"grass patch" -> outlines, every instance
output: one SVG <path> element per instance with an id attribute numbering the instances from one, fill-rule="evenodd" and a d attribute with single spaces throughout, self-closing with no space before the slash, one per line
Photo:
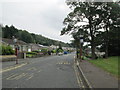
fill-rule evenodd
<path id="1" fill-rule="evenodd" d="M 93 65 L 94 64 L 99 67 L 112 74 L 118 77 L 119 79 L 120 77 L 120 73 L 118 73 L 118 64 L 120 64 L 120 62 L 118 62 L 118 58 L 120 58 L 120 55 L 119 57 L 115 56 L 114 57 L 110 57 L 107 59 L 101 59 L 93 60 L 89 60 L 89 63 L 90 61 Z"/>

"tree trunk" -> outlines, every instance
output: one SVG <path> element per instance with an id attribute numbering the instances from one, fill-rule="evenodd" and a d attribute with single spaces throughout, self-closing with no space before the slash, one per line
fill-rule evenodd
<path id="1" fill-rule="evenodd" d="M 89 18 L 89 26 L 91 39 L 91 49 L 92 55 L 92 59 L 95 59 L 96 55 L 95 54 L 95 47 L 94 38 L 93 31 L 92 27 L 91 18 Z"/>
<path id="2" fill-rule="evenodd" d="M 105 42 L 105 58 L 108 58 L 108 37 L 109 39 L 108 32 L 108 27 L 106 25 L 106 29 Z"/>
<path id="3" fill-rule="evenodd" d="M 91 47 L 92 55 L 92 59 L 95 59 L 96 57 L 95 53 L 95 49 L 94 38 L 92 36 Z"/>
<path id="4" fill-rule="evenodd" d="M 78 48 L 76 48 L 76 53 L 77 59 L 79 57 L 78 54 Z"/>

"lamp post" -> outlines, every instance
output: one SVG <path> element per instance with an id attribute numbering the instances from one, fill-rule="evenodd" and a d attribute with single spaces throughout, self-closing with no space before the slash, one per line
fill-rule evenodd
<path id="1" fill-rule="evenodd" d="M 80 63 L 82 60 L 82 49 L 83 39 L 83 35 L 80 35 Z"/>
<path id="2" fill-rule="evenodd" d="M 15 50 L 16 60 L 16 64 L 18 64 L 18 48 L 17 44 L 17 40 L 13 35 L 13 42 L 15 43 L 14 47 L 15 45 Z"/>

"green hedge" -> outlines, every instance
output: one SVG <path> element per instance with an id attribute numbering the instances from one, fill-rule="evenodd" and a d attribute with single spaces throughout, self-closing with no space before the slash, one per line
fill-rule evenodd
<path id="1" fill-rule="evenodd" d="M 37 52 L 28 52 L 25 54 L 30 54 L 37 55 Z"/>
<path id="2" fill-rule="evenodd" d="M 0 55 L 11 55 L 15 54 L 15 51 L 12 49 L 13 48 L 7 45 L 0 45 L 0 53 L 1 51 Z"/>
<path id="3" fill-rule="evenodd" d="M 41 51 L 44 55 L 48 53 L 48 49 L 44 48 L 42 49 L 41 50 Z"/>
<path id="4" fill-rule="evenodd" d="M 40 51 L 36 50 L 35 51 L 31 51 L 33 52 L 40 53 Z"/>

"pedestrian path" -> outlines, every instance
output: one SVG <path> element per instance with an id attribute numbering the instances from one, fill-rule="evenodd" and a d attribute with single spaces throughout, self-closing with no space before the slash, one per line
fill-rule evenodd
<path id="1" fill-rule="evenodd" d="M 80 61 L 80 66 L 84 74 L 90 83 L 93 88 L 118 88 L 118 79 L 114 77 L 105 71 L 97 67 L 85 60 L 84 59 L 81 63 Z"/>

